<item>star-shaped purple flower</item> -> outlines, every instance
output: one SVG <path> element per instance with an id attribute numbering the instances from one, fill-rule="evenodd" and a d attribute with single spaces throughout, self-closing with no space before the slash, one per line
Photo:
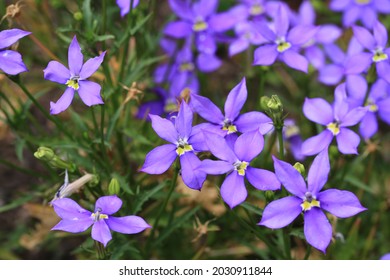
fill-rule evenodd
<path id="1" fill-rule="evenodd" d="M 374 24 L 377 19 L 377 13 L 383 13 L 387 14 L 390 13 L 390 0 L 333 0 L 330 4 L 330 9 L 334 11 L 343 11 L 343 17 L 342 19 L 343 25 L 349 27 L 359 20 L 368 28 L 372 28 Z"/>
<path id="2" fill-rule="evenodd" d="M 98 105 L 104 103 L 100 95 L 101 87 L 99 84 L 87 80 L 92 74 L 98 70 L 102 62 L 106 52 L 104 52 L 99 56 L 89 59 L 83 65 L 83 55 L 76 37 L 75 35 L 68 49 L 68 63 L 69 69 L 57 61 L 50 61 L 44 72 L 44 78 L 51 81 L 66 85 L 67 87 L 64 93 L 56 103 L 50 101 L 50 114 L 59 114 L 69 107 L 73 99 L 75 91 L 77 91 L 82 101 L 88 106 Z"/>
<path id="3" fill-rule="evenodd" d="M 363 27 L 357 26 L 353 26 L 354 35 L 359 42 L 362 46 L 370 51 L 370 53 L 363 53 L 359 61 L 366 69 L 373 63 L 375 63 L 378 76 L 383 79 L 390 83 L 390 79 L 389 75 L 390 69 L 390 62 L 389 58 L 390 54 L 390 48 L 386 47 L 388 39 L 388 36 L 386 27 L 378 21 L 375 21 L 373 28 L 373 34 Z"/>
<path id="4" fill-rule="evenodd" d="M 203 160 L 199 169 L 209 174 L 218 175 L 228 173 L 220 189 L 222 199 L 232 208 L 246 200 L 247 192 L 245 185 L 245 177 L 256 189 L 263 190 L 276 190 L 280 188 L 280 183 L 275 176 L 275 174 L 267 170 L 251 167 L 250 164 L 253 159 L 260 154 L 264 146 L 264 140 L 262 134 L 257 130 L 244 133 L 238 137 L 232 149 L 223 137 L 208 131 L 204 131 L 205 136 L 205 140 L 209 149 L 213 155 L 217 157 L 221 161 Z"/>
<path id="5" fill-rule="evenodd" d="M 269 43 L 259 47 L 255 51 L 253 65 L 264 65 L 266 66 L 271 65 L 278 59 L 282 61 L 290 67 L 307 73 L 308 67 L 308 62 L 305 57 L 298 53 L 302 46 L 315 36 L 319 28 L 309 25 L 300 25 L 293 27 L 290 31 L 290 25 L 289 21 L 288 10 L 284 5 L 280 5 L 278 12 L 275 18 L 274 27 L 274 32 L 266 23 L 258 23 L 259 28 L 258 30 L 261 35 L 269 41 Z"/>
<path id="6" fill-rule="evenodd" d="M 326 128 L 319 134 L 304 141 L 302 145 L 302 153 L 305 155 L 314 155 L 328 148 L 335 136 L 336 138 L 339 151 L 344 154 L 357 154 L 357 147 L 360 142 L 360 138 L 356 133 L 349 129 L 347 127 L 356 125 L 364 116 L 368 110 L 362 107 L 358 107 L 351 109 L 348 103 L 345 88 L 345 84 L 342 84 L 335 89 L 335 101 L 332 106 L 328 102 L 321 98 L 306 98 L 303 107 L 303 113 L 308 119 L 316 123 L 326 126 Z"/>
<path id="7" fill-rule="evenodd" d="M 224 107 L 225 114 L 223 114 L 219 108 L 207 98 L 193 93 L 191 96 L 190 104 L 196 113 L 209 122 L 201 125 L 203 129 L 216 133 L 223 136 L 236 134 L 238 132 L 243 133 L 258 129 L 260 129 L 261 134 L 265 134 L 273 128 L 272 121 L 269 117 L 262 113 L 256 111 L 245 113 L 240 115 L 240 112 L 246 101 L 247 95 L 246 81 L 244 77 L 241 82 L 230 91 L 227 97 Z"/>
<path id="8" fill-rule="evenodd" d="M 181 166 L 181 175 L 185 184 L 189 187 L 196 190 L 200 190 L 206 178 L 206 173 L 199 171 L 194 171 L 201 162 L 195 154 L 195 152 L 204 151 L 203 137 L 199 137 L 202 133 L 198 126 L 192 127 L 193 114 L 187 103 L 182 101 L 179 112 L 175 120 L 175 125 L 170 120 L 164 119 L 156 115 L 150 115 L 152 126 L 156 133 L 163 139 L 171 143 L 157 147 L 149 152 L 146 156 L 144 164 L 140 171 L 151 174 L 162 174 L 170 167 L 177 157 L 179 157 Z"/>
<path id="9" fill-rule="evenodd" d="M 54 230 L 59 230 L 74 233 L 80 233 L 92 226 L 92 238 L 106 246 L 107 244 L 112 238 L 110 230 L 125 234 L 135 234 L 141 232 L 146 229 L 151 227 L 144 219 L 138 216 L 113 217 L 112 215 L 120 209 L 122 205 L 121 199 L 114 195 L 112 196 L 105 196 L 101 197 L 96 201 L 95 208 L 93 213 L 81 207 L 81 206 L 71 199 L 67 198 L 58 199 L 52 202 L 55 211 L 62 220 L 51 229 Z"/>
<path id="10" fill-rule="evenodd" d="M 130 10 L 131 0 L 116 0 L 116 2 L 120 9 L 120 13 L 123 18 L 126 14 L 128 14 Z M 133 10 L 139 4 L 139 0 L 133 0 Z"/>
<path id="11" fill-rule="evenodd" d="M 282 228 L 293 222 L 299 214 L 303 212 L 304 216 L 304 233 L 307 241 L 311 245 L 324 253 L 330 242 L 332 237 L 332 227 L 323 211 L 324 210 L 340 218 L 347 218 L 366 210 L 360 203 L 357 197 L 352 193 L 348 191 L 333 189 L 322 191 L 321 190 L 327 181 L 330 168 L 328 155 L 328 151 L 324 149 L 314 160 L 308 174 L 307 185 L 301 174 L 291 165 L 274 157 L 275 174 L 279 180 L 283 185 L 293 196 L 285 197 L 271 202 L 265 208 L 259 225 L 265 226 L 272 229 L 277 229 Z"/>
<path id="12" fill-rule="evenodd" d="M 0 70 L 10 75 L 16 75 L 22 72 L 29 71 L 25 65 L 22 60 L 22 56 L 18 52 L 11 50 L 3 50 L 8 47 L 9 47 L 20 39 L 32 33 L 23 30 L 17 29 L 11 29 L 7 30 L 0 31 Z"/>

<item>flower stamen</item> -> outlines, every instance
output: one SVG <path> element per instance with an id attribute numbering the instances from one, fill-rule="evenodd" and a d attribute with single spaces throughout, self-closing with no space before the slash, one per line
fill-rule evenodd
<path id="1" fill-rule="evenodd" d="M 78 90 L 79 88 L 79 79 L 81 79 L 77 76 L 73 77 L 71 77 L 66 83 L 67 86 L 73 88 L 74 90 Z"/>
<path id="2" fill-rule="evenodd" d="M 301 207 L 303 211 L 307 211 L 311 209 L 313 207 L 320 207 L 320 203 L 317 199 L 316 201 L 316 197 L 314 196 L 309 192 L 305 193 L 305 200 L 304 198 L 302 205 L 301 203 Z"/>
<path id="3" fill-rule="evenodd" d="M 239 175 L 244 176 L 245 174 L 245 172 L 249 164 L 248 162 L 242 161 L 237 161 L 237 162 L 233 164 L 234 168 L 234 170 L 236 170 L 237 171 Z"/>
<path id="4" fill-rule="evenodd" d="M 332 132 L 334 136 L 338 135 L 340 132 L 340 130 L 339 123 L 335 122 L 331 122 L 333 123 L 329 123 L 327 126 L 327 129 Z"/>
<path id="5" fill-rule="evenodd" d="M 192 145 L 188 144 L 187 140 L 183 139 L 180 139 L 177 144 L 177 148 L 176 151 L 177 155 L 181 156 L 187 152 L 193 151 L 193 149 Z"/>

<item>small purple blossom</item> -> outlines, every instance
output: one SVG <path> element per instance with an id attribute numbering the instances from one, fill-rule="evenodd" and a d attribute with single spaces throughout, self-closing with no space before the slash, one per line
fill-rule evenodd
<path id="1" fill-rule="evenodd" d="M 75 91 L 77 91 L 82 101 L 88 106 L 98 105 L 104 103 L 100 95 L 101 87 L 98 83 L 86 80 L 100 67 L 106 52 L 104 52 L 99 56 L 89 59 L 83 65 L 83 55 L 76 37 L 75 35 L 68 49 L 68 63 L 69 69 L 57 61 L 50 61 L 44 72 L 44 78 L 51 81 L 66 85 L 67 87 L 64 93 L 56 103 L 50 101 L 50 114 L 59 114 L 69 107 L 73 99 Z"/>
<path id="2" fill-rule="evenodd" d="M 390 260 L 390 253 L 388 253 L 384 255 L 379 259 L 382 260 Z"/>
<path id="3" fill-rule="evenodd" d="M 306 98 L 303 107 L 303 113 L 308 119 L 316 123 L 326 126 L 326 128 L 319 134 L 304 141 L 302 145 L 302 153 L 305 155 L 314 155 L 328 148 L 335 136 L 336 138 L 339 151 L 344 154 L 357 154 L 357 147 L 360 142 L 360 138 L 356 133 L 346 127 L 357 125 L 367 112 L 367 108 L 359 107 L 351 109 L 348 103 L 345 88 L 345 84 L 342 84 L 335 89 L 335 101 L 332 106 L 328 102 L 321 98 Z"/>
<path id="4" fill-rule="evenodd" d="M 372 28 L 378 16 L 377 15 L 378 13 L 382 13 L 386 14 L 390 13 L 390 0 L 333 0 L 330 4 L 330 10 L 336 11 L 343 12 L 343 16 L 342 21 L 344 26 L 349 27 L 355 23 L 360 20 L 366 28 Z"/>
<path id="5" fill-rule="evenodd" d="M 195 154 L 195 152 L 204 150 L 203 138 L 201 135 L 201 131 L 199 126 L 192 127 L 193 113 L 185 101 L 181 103 L 180 109 L 174 124 L 169 120 L 160 117 L 156 115 L 150 115 L 152 126 L 156 133 L 163 139 L 171 143 L 157 147 L 149 152 L 146 156 L 144 164 L 140 171 L 151 174 L 162 174 L 170 167 L 177 157 L 179 157 L 181 166 L 181 175 L 185 184 L 192 189 L 200 190 L 206 178 L 206 173 L 199 171 L 194 171 L 201 162 Z"/>
<path id="6" fill-rule="evenodd" d="M 256 189 L 263 190 L 276 190 L 280 188 L 280 182 L 276 179 L 275 174 L 267 170 L 251 167 L 250 164 L 253 159 L 260 154 L 264 146 L 264 140 L 262 135 L 257 129 L 240 135 L 235 142 L 232 148 L 222 136 L 204 130 L 205 140 L 209 149 L 213 155 L 220 159 L 219 161 L 207 160 L 203 160 L 198 169 L 212 175 L 228 174 L 221 186 L 220 190 L 222 199 L 232 208 L 246 200 L 247 192 L 245 185 L 245 177 Z"/>
<path id="7" fill-rule="evenodd" d="M 265 208 L 259 225 L 265 226 L 272 229 L 277 229 L 282 228 L 291 223 L 303 212 L 304 218 L 304 232 L 307 242 L 311 245 L 324 253 L 330 242 L 332 237 L 332 227 L 323 211 L 324 210 L 340 218 L 347 218 L 366 210 L 360 203 L 358 199 L 353 193 L 344 190 L 330 189 L 321 191 L 327 181 L 330 168 L 328 155 L 328 151 L 324 150 L 315 158 L 309 171 L 307 181 L 307 185 L 301 174 L 291 165 L 274 157 L 274 161 L 275 173 L 278 179 L 292 196 L 285 197 L 271 202 Z"/>
<path id="8" fill-rule="evenodd" d="M 308 62 L 305 57 L 298 53 L 302 46 L 313 38 L 317 32 L 319 28 L 309 25 L 299 25 L 290 29 L 290 25 L 288 13 L 288 9 L 284 5 L 280 5 L 278 12 L 275 18 L 274 27 L 273 31 L 266 23 L 258 23 L 259 28 L 258 30 L 261 35 L 269 41 L 269 43 L 263 45 L 256 49 L 254 55 L 254 65 L 264 65 L 266 66 L 271 65 L 278 59 L 282 61 L 290 67 L 300 71 L 307 72 L 308 70 Z"/>
<path id="9" fill-rule="evenodd" d="M 83 208 L 73 200 L 68 198 L 64 198 L 58 199 L 52 202 L 55 211 L 62 220 L 51 229 L 54 230 L 59 230 L 74 233 L 80 233 L 92 226 L 92 238 L 106 246 L 107 244 L 112 238 L 110 230 L 125 234 L 135 234 L 141 232 L 146 229 L 151 227 L 144 219 L 138 216 L 113 217 L 112 215 L 120 209 L 122 205 L 122 201 L 117 196 L 113 195 L 114 196 L 105 196 L 101 197 L 96 201 L 95 208 L 93 213 Z"/>
<path id="10" fill-rule="evenodd" d="M 238 23 L 235 27 L 236 38 L 230 43 L 229 48 L 229 56 L 233 56 L 247 49 L 251 45 L 259 45 L 268 41 L 256 30 L 255 23 L 250 21 L 245 21 Z"/>
<path id="11" fill-rule="evenodd" d="M 120 13 L 123 18 L 126 14 L 128 14 L 130 10 L 131 0 L 116 0 L 116 2 L 120 9 Z M 139 4 L 139 0 L 133 0 L 133 10 Z"/>
<path id="12" fill-rule="evenodd" d="M 296 160 L 300 161 L 305 159 L 305 155 L 302 154 L 302 145 L 303 141 L 300 134 L 300 130 L 298 126 L 296 124 L 294 120 L 290 119 L 286 119 L 284 122 L 283 132 L 283 136 L 286 142 L 288 143 L 293 156 Z"/>
<path id="13" fill-rule="evenodd" d="M 375 63 L 378 76 L 383 79 L 390 83 L 390 79 L 389 75 L 390 69 L 390 63 L 389 59 L 390 53 L 390 48 L 385 47 L 387 46 L 388 36 L 386 27 L 378 21 L 375 21 L 373 28 L 373 35 L 366 29 L 362 27 L 358 26 L 353 26 L 354 35 L 361 45 L 366 49 L 370 51 L 370 53 L 362 53 L 359 59 L 358 63 L 362 64 L 366 69 L 373 63 Z"/>
<path id="14" fill-rule="evenodd" d="M 271 119 L 263 113 L 254 111 L 246 113 L 240 115 L 240 112 L 246 102 L 247 96 L 246 80 L 243 77 L 242 81 L 231 90 L 228 95 L 224 107 L 224 115 L 219 108 L 207 98 L 199 95 L 193 94 L 191 96 L 190 104 L 196 113 L 209 122 L 201 125 L 203 129 L 208 130 L 223 136 L 230 135 L 236 135 L 238 132 L 243 133 L 258 129 L 260 129 L 261 134 L 265 134 L 273 128 Z"/>
<path id="15" fill-rule="evenodd" d="M 29 71 L 23 62 L 22 57 L 18 52 L 11 50 L 5 50 L 5 48 L 9 47 L 20 39 L 32 33 L 30 32 L 18 29 L 10 29 L 8 30 L 4 30 L 0 32 L 0 70 L 10 75 L 16 75 L 22 72 Z"/>

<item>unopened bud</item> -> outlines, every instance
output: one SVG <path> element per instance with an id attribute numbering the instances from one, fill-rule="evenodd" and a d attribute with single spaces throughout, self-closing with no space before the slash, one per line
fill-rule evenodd
<path id="1" fill-rule="evenodd" d="M 120 191 L 120 185 L 117 179 L 116 178 L 112 178 L 109 184 L 108 189 L 108 194 L 111 195 L 118 195 Z"/>
<path id="2" fill-rule="evenodd" d="M 293 167 L 303 176 L 305 176 L 305 171 L 306 173 L 304 165 L 299 162 L 298 162 L 296 163 L 295 163 Z"/>
<path id="3" fill-rule="evenodd" d="M 283 110 L 283 106 L 281 101 L 277 95 L 272 95 L 267 104 L 268 108 L 274 112 L 277 113 L 281 113 Z"/>
<path id="4" fill-rule="evenodd" d="M 79 11 L 78 11 L 74 13 L 73 16 L 76 21 L 81 21 L 83 18 L 83 14 Z"/>
<path id="5" fill-rule="evenodd" d="M 269 110 L 268 105 L 268 101 L 269 103 L 270 99 L 268 96 L 264 96 L 260 98 L 260 105 L 262 109 L 262 110 L 267 111 Z"/>
<path id="6" fill-rule="evenodd" d="M 275 193 L 272 191 L 265 191 L 265 192 L 264 194 L 267 202 L 270 202 L 274 200 Z"/>
<path id="7" fill-rule="evenodd" d="M 34 154 L 34 156 L 38 159 L 45 161 L 51 161 L 55 156 L 55 154 L 53 150 L 49 148 L 45 147 L 39 147 L 37 151 Z"/>

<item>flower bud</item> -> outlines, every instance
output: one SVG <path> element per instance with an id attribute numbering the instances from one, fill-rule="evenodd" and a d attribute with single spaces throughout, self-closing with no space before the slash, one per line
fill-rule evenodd
<path id="1" fill-rule="evenodd" d="M 83 14 L 79 11 L 78 11 L 74 13 L 73 16 L 76 21 L 81 21 L 83 18 Z"/>
<path id="2" fill-rule="evenodd" d="M 55 154 L 53 150 L 49 148 L 45 147 L 39 147 L 37 151 L 34 154 L 34 156 L 38 159 L 45 161 L 51 161 L 55 156 Z"/>
<path id="3" fill-rule="evenodd" d="M 265 191 L 264 193 L 267 203 L 273 201 L 274 199 L 275 193 L 272 191 Z"/>
<path id="4" fill-rule="evenodd" d="M 35 157 L 41 160 L 46 162 L 51 166 L 55 168 L 66 169 L 70 172 L 74 172 L 76 169 L 76 165 L 68 161 L 66 161 L 62 159 L 55 154 L 53 150 L 47 147 L 39 147 L 37 151 L 34 154 Z"/>
<path id="5" fill-rule="evenodd" d="M 120 185 L 117 179 L 116 178 L 112 178 L 109 184 L 108 189 L 108 194 L 111 195 L 118 195 L 120 191 Z"/>
<path id="6" fill-rule="evenodd" d="M 299 162 L 296 162 L 293 167 L 303 176 L 305 176 L 305 171 L 306 173 L 304 165 Z"/>
<path id="7" fill-rule="evenodd" d="M 267 103 L 268 108 L 275 113 L 279 113 L 283 112 L 283 106 L 281 101 L 277 95 L 272 95 L 268 102 Z"/>
<path id="8" fill-rule="evenodd" d="M 268 96 L 264 96 L 260 98 L 260 105 L 262 110 L 267 111 L 269 110 L 268 105 L 268 101 L 269 103 L 270 99 Z"/>

